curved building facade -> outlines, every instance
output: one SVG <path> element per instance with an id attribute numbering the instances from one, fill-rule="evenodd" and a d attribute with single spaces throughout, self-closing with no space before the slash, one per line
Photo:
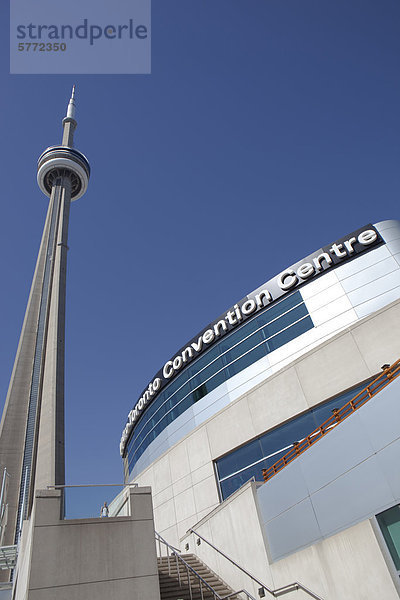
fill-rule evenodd
<path id="1" fill-rule="evenodd" d="M 255 290 L 206 327 L 163 365 L 130 411 L 120 442 L 126 480 L 152 486 L 155 527 L 173 545 L 187 544 L 194 551 L 192 527 L 272 587 L 298 579 L 325 598 L 364 598 L 375 597 L 398 598 L 400 565 L 400 479 L 395 475 L 400 457 L 400 439 L 393 422 L 400 422 L 400 403 L 394 401 L 400 390 L 397 380 L 267 483 L 261 474 L 359 392 L 381 372 L 381 365 L 400 359 L 400 221 L 384 221 L 375 225 L 369 224 L 304 258 Z M 212 567 L 221 570 L 203 544 L 197 553 Z M 225 580 L 237 577 L 227 569 Z M 239 579 L 234 584 L 250 587 Z"/>

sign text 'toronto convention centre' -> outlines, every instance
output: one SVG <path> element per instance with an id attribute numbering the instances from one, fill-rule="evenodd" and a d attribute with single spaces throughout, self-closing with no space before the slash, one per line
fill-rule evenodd
<path id="1" fill-rule="evenodd" d="M 280 273 L 277 277 L 271 280 L 247 296 L 206 328 L 177 353 L 175 357 L 167 361 L 145 390 L 134 407 L 129 413 L 127 423 L 122 434 L 120 446 L 121 455 L 123 455 L 127 441 L 135 423 L 142 414 L 144 409 L 155 397 L 162 388 L 173 379 L 180 369 L 195 359 L 221 337 L 235 328 L 256 313 L 262 310 L 278 299 L 326 271 L 384 242 L 373 225 L 369 224 L 332 244 L 321 249 Z"/>

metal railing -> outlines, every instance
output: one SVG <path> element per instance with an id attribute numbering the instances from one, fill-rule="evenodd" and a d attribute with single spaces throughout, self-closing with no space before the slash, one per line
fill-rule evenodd
<path id="1" fill-rule="evenodd" d="M 128 500 L 124 493 L 127 489 L 139 487 L 137 482 L 131 483 L 110 483 L 98 484 L 94 483 L 88 484 L 56 484 L 47 486 L 47 490 L 61 490 L 64 495 L 63 504 L 63 511 L 62 518 L 66 520 L 72 519 L 93 518 L 98 518 L 100 508 L 105 498 L 107 499 L 112 488 L 121 488 L 116 496 L 113 494 L 114 498 L 110 501 L 108 507 L 109 511 L 107 516 L 112 517 L 120 516 L 120 511 L 126 504 Z"/>
<path id="2" fill-rule="evenodd" d="M 295 591 L 301 590 L 316 600 L 323 600 L 322 598 L 304 586 L 300 582 L 296 581 L 285 586 L 273 590 L 266 585 L 248 571 L 242 567 L 234 560 L 210 542 L 200 534 L 193 529 L 189 529 L 187 533 L 192 533 L 203 541 L 220 555 L 227 560 L 239 570 L 251 579 L 255 583 L 259 586 L 259 592 L 268 592 L 271 596 L 276 597 Z"/>
<path id="3" fill-rule="evenodd" d="M 326 420 L 322 425 L 314 430 L 305 438 L 298 442 L 294 442 L 292 448 L 269 468 L 262 471 L 264 481 L 265 483 L 309 448 L 357 410 L 400 375 L 400 359 L 391 365 L 384 365 L 382 373 L 377 377 L 352 399 L 340 408 L 332 409 L 333 415 Z"/>
<path id="4" fill-rule="evenodd" d="M 168 573 L 171 577 L 171 566 L 176 565 L 176 573 L 179 587 L 186 586 L 189 591 L 190 600 L 193 600 L 193 594 L 199 592 L 201 600 L 204 600 L 204 594 L 207 593 L 207 598 L 211 593 L 213 600 L 222 600 L 237 599 L 239 594 L 245 594 L 248 600 L 257 600 L 247 590 L 243 589 L 221 597 L 216 590 L 209 584 L 205 580 L 181 555 L 180 550 L 171 545 L 159 534 L 155 531 L 156 544 L 158 548 L 157 554 L 158 558 L 163 558 L 162 549 L 163 545 L 166 550 L 165 556 L 167 559 Z"/>
<path id="5" fill-rule="evenodd" d="M 2 546 L 8 517 L 8 511 L 7 496 L 9 479 L 9 475 L 6 468 L 4 468 L 3 473 L 2 483 L 0 495 L 0 546 Z"/>

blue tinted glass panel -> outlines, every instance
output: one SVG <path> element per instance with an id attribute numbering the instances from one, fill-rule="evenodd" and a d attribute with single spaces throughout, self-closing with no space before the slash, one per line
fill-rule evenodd
<path id="1" fill-rule="evenodd" d="M 233 363 L 229 365 L 227 369 L 229 377 L 233 376 L 252 364 L 267 354 L 267 349 L 264 343 L 246 354 L 241 358 L 237 360 Z"/>
<path id="2" fill-rule="evenodd" d="M 380 514 L 376 517 L 380 527 L 387 546 L 397 571 L 400 571 L 400 506 L 396 505 Z"/>
<path id="3" fill-rule="evenodd" d="M 263 458 L 261 445 L 259 439 L 255 439 L 244 446 L 222 458 L 217 463 L 217 467 L 220 480 L 234 472 L 244 468 L 248 465 L 260 460 Z"/>
<path id="4" fill-rule="evenodd" d="M 246 352 L 264 341 L 264 339 L 261 332 L 256 332 L 258 333 L 253 333 L 250 337 L 240 342 L 237 346 L 230 350 L 225 354 L 226 360 L 226 364 L 237 358 L 241 356 Z"/>
<path id="5" fill-rule="evenodd" d="M 267 336 L 271 336 L 281 331 L 291 325 L 296 321 L 309 314 L 308 313 L 306 306 L 302 304 L 291 310 L 287 313 L 266 326 Z"/>
<path id="6" fill-rule="evenodd" d="M 262 466 L 258 468 L 259 469 L 251 467 L 232 477 L 224 481 L 220 482 L 221 493 L 223 498 L 226 498 L 238 489 L 245 483 L 251 479 L 255 477 L 255 480 L 262 481 L 262 475 L 260 479 L 261 469 L 266 467 Z"/>

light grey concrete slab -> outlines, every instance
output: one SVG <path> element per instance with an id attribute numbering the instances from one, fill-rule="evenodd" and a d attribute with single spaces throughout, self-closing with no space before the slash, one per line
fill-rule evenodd
<path id="1" fill-rule="evenodd" d="M 322 535 L 327 536 L 367 518 L 372 514 L 381 510 L 389 504 L 394 502 L 394 497 L 374 455 L 312 495 L 312 502 Z"/>
<path id="2" fill-rule="evenodd" d="M 262 520 L 264 523 L 268 523 L 278 515 L 286 511 L 309 496 L 309 493 L 299 463 L 299 458 L 286 467 L 277 475 L 257 490 L 257 494 Z"/>
<path id="3" fill-rule="evenodd" d="M 138 578 L 133 579 L 131 578 L 113 581 L 87 583 L 76 586 L 72 585 L 66 586 L 60 586 L 56 588 L 31 590 L 29 594 L 29 600 L 70 600 L 85 600 L 94 599 L 99 600 L 103 599 L 112 600 L 116 599 L 121 600 L 159 600 L 159 595 L 153 592 L 154 586 L 158 584 L 158 577 L 154 575 L 142 579 Z"/>
<path id="4" fill-rule="evenodd" d="M 270 553 L 273 560 L 276 560 L 286 555 L 314 542 L 322 537 L 314 511 L 310 499 L 307 498 L 300 503 L 278 516 L 266 525 L 266 530 Z"/>
<path id="5" fill-rule="evenodd" d="M 31 518 L 32 545 L 23 544 L 21 550 L 21 560 L 28 559 L 29 567 L 24 573 L 24 577 L 17 577 L 15 600 L 40 600 L 53 598 L 69 600 L 86 600 L 91 597 L 99 600 L 145 598 L 151 600 L 159 600 L 158 572 L 155 547 L 153 513 L 150 487 L 131 488 L 129 496 L 129 515 L 121 517 L 64 520 L 60 519 L 61 494 L 57 491 L 42 490 L 37 492 Z"/>

